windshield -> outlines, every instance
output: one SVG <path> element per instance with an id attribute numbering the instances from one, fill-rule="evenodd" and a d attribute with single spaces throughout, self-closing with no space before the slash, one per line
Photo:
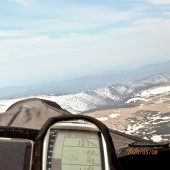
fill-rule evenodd
<path id="1" fill-rule="evenodd" d="M 1 0 L 0 5 L 0 71 L 1 75 L 0 92 L 0 112 L 5 113 L 6 109 L 16 102 L 25 99 L 34 97 L 54 101 L 64 109 L 73 114 L 85 114 L 96 118 L 112 129 L 132 135 L 157 142 L 170 141 L 170 52 L 169 48 L 170 40 L 170 0 L 134 0 L 136 1 L 124 0 L 119 1 L 113 0 L 59 0 L 55 1 L 47 0 Z"/>

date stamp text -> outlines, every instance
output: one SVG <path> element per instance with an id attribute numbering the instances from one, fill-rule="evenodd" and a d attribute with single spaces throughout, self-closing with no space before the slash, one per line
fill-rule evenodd
<path id="1" fill-rule="evenodd" d="M 128 150 L 128 155 L 158 155 L 158 150 L 154 149 L 148 150 L 137 150 L 133 149 L 135 150 Z"/>

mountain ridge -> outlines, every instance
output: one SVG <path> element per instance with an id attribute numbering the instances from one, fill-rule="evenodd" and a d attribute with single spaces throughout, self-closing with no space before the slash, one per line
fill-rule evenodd
<path id="1" fill-rule="evenodd" d="M 130 94 L 129 98 L 124 101 L 128 105 L 124 105 L 124 107 L 110 108 L 103 109 L 93 110 L 85 114 L 89 116 L 95 117 L 112 129 L 125 133 L 141 137 L 142 138 L 155 141 L 156 142 L 165 142 L 170 141 L 170 87 L 170 83 L 166 83 L 164 84 L 155 85 L 144 89 L 138 90 Z M 129 105 L 131 107 L 126 107 Z"/>
<path id="2" fill-rule="evenodd" d="M 97 73 L 98 74 L 93 73 L 92 72 L 90 76 L 86 76 L 72 79 L 73 80 L 68 80 L 64 82 L 58 82 L 56 79 L 55 75 L 49 77 L 53 77 L 53 79 L 46 78 L 46 82 L 41 83 L 38 85 L 20 86 L 16 87 L 12 87 L 0 88 L 0 99 L 13 98 L 28 96 L 33 95 L 48 95 L 53 94 L 59 96 L 59 95 L 74 94 L 78 93 L 85 90 L 94 90 L 97 88 L 107 86 L 114 84 L 126 84 L 129 82 L 136 81 L 146 78 L 144 77 L 152 76 L 156 74 L 159 74 L 164 73 L 170 74 L 170 60 L 167 61 L 162 63 L 147 65 L 135 69 L 123 70 L 117 70 L 119 71 L 112 70 L 105 72 L 105 71 Z"/>
<path id="3" fill-rule="evenodd" d="M 159 74 L 143 79 L 139 81 L 130 82 L 125 84 L 115 84 L 108 86 L 98 88 L 94 90 L 83 91 L 79 93 L 74 94 L 55 96 L 57 95 L 39 95 L 35 96 L 40 98 L 51 100 L 58 103 L 60 105 L 65 109 L 69 111 L 74 114 L 77 114 L 89 112 L 93 110 L 101 108 L 116 107 L 121 107 L 129 105 L 130 108 L 130 106 L 126 101 L 130 98 L 131 98 L 133 94 L 137 93 L 140 90 L 160 84 L 170 82 L 170 74 L 165 73 L 167 74 Z M 15 99 L 11 100 L 7 101 L 15 101 Z M 6 100 L 3 100 L 5 104 Z"/>

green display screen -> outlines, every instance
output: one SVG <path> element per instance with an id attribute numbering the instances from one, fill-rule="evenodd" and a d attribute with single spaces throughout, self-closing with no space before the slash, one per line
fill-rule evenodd
<path id="1" fill-rule="evenodd" d="M 103 170 L 102 165 L 101 157 L 102 153 L 101 144 L 101 137 L 99 133 L 91 131 L 87 131 L 67 130 L 50 130 L 53 131 L 53 136 L 56 138 L 53 138 L 53 145 L 50 146 L 52 147 L 51 154 L 51 170 Z"/>

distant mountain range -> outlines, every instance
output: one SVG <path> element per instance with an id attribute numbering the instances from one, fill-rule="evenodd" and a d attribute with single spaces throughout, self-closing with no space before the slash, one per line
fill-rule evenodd
<path id="1" fill-rule="evenodd" d="M 161 81 L 163 83 L 164 76 L 160 77 L 162 73 L 170 74 L 170 59 L 169 61 L 162 63 L 150 65 L 147 65 L 143 67 L 136 69 L 117 71 L 111 71 L 103 72 L 97 75 L 82 77 L 64 82 L 62 82 L 58 83 L 55 79 L 55 75 L 53 79 L 53 80 L 46 79 L 47 82 L 39 85 L 31 86 L 22 86 L 14 87 L 12 86 L 4 88 L 0 88 L 0 99 L 14 98 L 35 95 L 48 95 L 53 94 L 56 96 L 64 95 L 69 94 L 75 94 L 83 91 L 94 90 L 98 88 L 104 87 L 106 86 L 112 90 L 115 88 L 121 88 L 122 85 L 114 85 L 114 88 L 112 88 L 112 84 L 123 84 L 123 88 L 127 88 L 127 90 L 130 86 L 129 92 L 132 91 L 132 85 L 134 89 L 138 89 L 140 86 L 143 87 L 148 83 L 148 85 L 152 85 L 153 84 L 151 79 L 149 83 L 148 77 L 146 80 L 147 81 L 143 80 L 144 85 L 142 85 L 141 80 L 138 84 L 138 81 L 147 77 L 157 75 L 159 77 L 151 77 L 154 79 L 153 82 L 158 83 Z M 164 80 L 166 81 L 167 76 Z M 128 83 L 131 82 L 133 83 Z M 96 93 L 98 92 L 93 92 Z"/>
<path id="2" fill-rule="evenodd" d="M 55 96 L 57 95 L 40 95 L 30 96 L 32 97 L 36 97 L 53 101 L 57 103 L 63 108 L 75 114 L 81 113 L 85 113 L 96 109 L 100 109 L 120 107 L 130 107 L 128 106 L 132 104 L 130 103 L 126 103 L 126 101 L 141 90 L 154 86 L 159 84 L 168 83 L 170 82 L 170 74 L 166 73 L 162 74 L 157 74 L 146 78 L 141 80 L 130 82 L 123 84 L 115 84 L 108 86 L 98 88 L 94 90 L 83 91 L 79 93 L 74 94 Z M 12 102 L 13 103 L 19 100 L 24 99 L 22 98 L 16 98 L 18 99 L 8 100 L 2 100 L 0 101 L 0 105 L 6 107 L 6 103 Z"/>
<path id="3" fill-rule="evenodd" d="M 48 99 L 51 100 L 55 101 L 60 105 L 71 112 L 76 114 L 77 113 L 82 113 L 97 109 L 102 109 L 110 107 L 126 107 L 128 104 L 124 102 L 129 99 L 133 94 L 143 89 L 154 86 L 159 84 L 168 83 L 170 82 L 170 74 L 159 74 L 146 78 L 139 81 L 130 82 L 125 84 L 119 84 L 107 86 L 99 88 L 92 90 L 84 91 L 80 93 L 69 95 L 57 96 L 59 97 L 53 96 L 48 96 Z"/>

